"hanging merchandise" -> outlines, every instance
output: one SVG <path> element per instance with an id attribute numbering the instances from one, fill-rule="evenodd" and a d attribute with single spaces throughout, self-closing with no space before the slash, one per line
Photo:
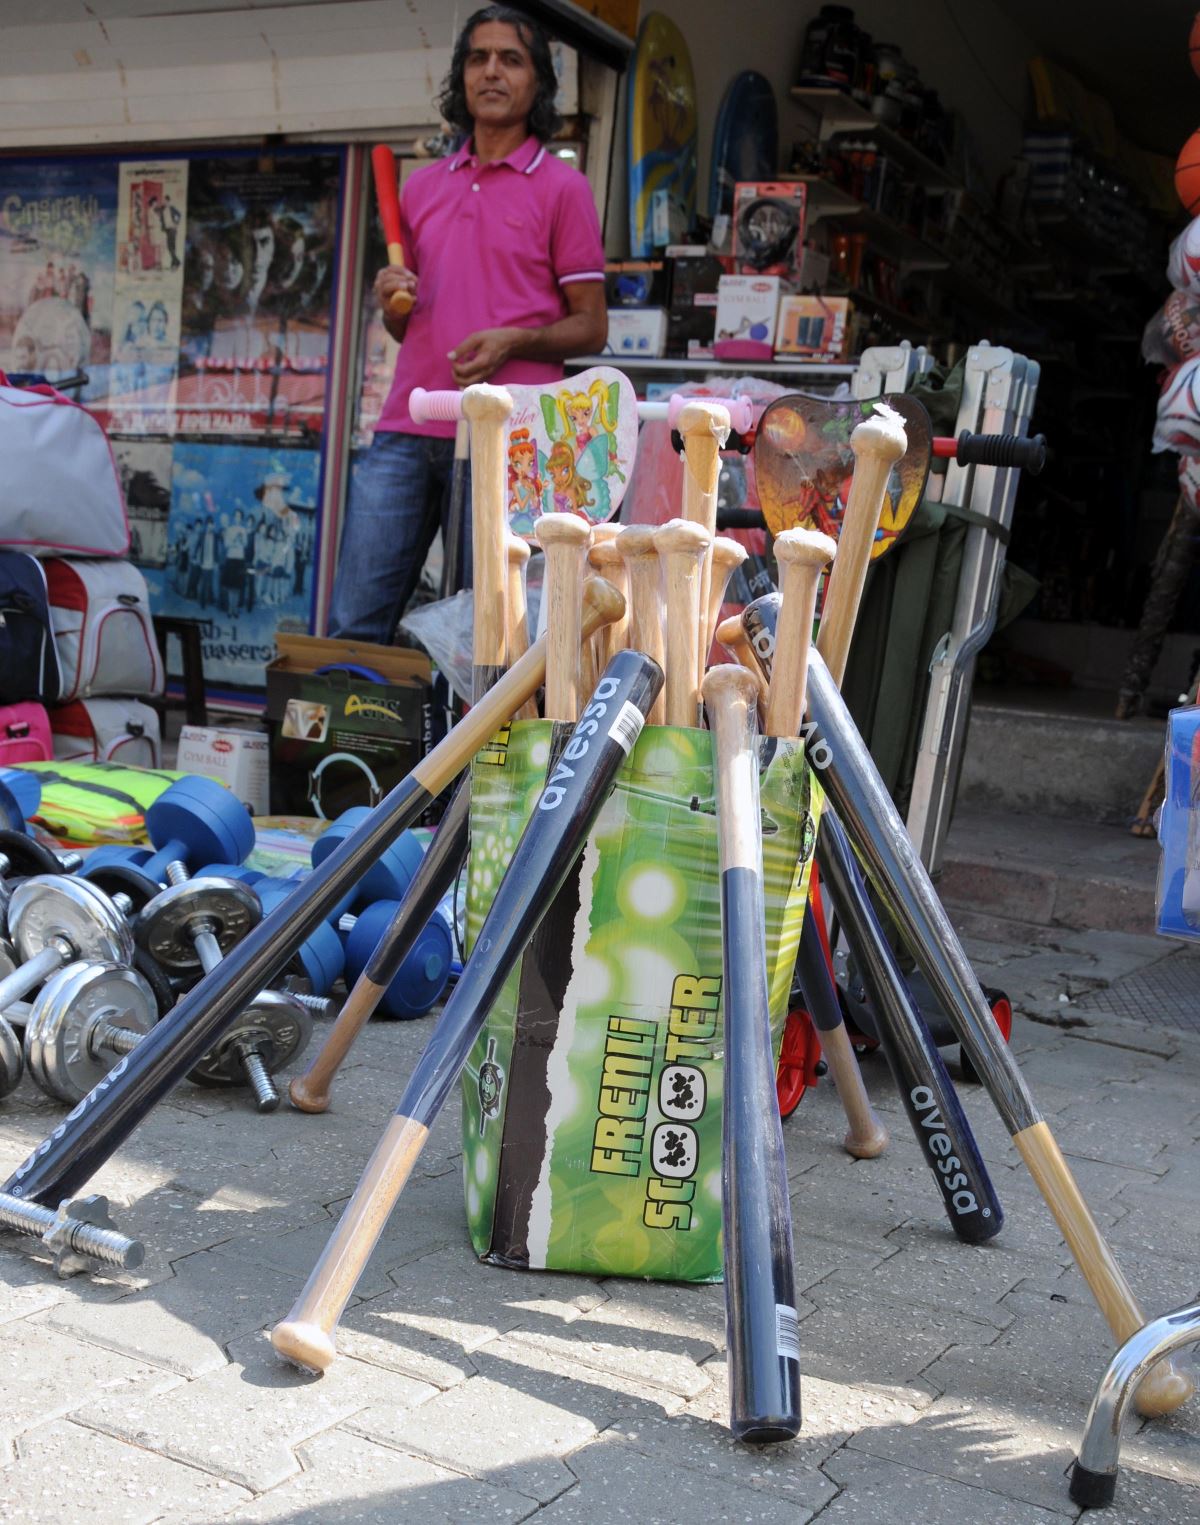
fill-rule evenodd
<path id="1" fill-rule="evenodd" d="M 43 555 L 125 556 L 129 547 L 129 530 L 121 484 L 105 432 L 95 417 L 86 409 L 47 385 L 23 389 L 0 383 L 0 458 L 5 463 L 0 480 L 0 542 Z"/>
<path id="2" fill-rule="evenodd" d="M 1185 454 L 1200 454 L 1200 356 L 1179 365 L 1167 378 L 1158 402 L 1151 449 L 1155 452 L 1173 451 Z"/>
<path id="3" fill-rule="evenodd" d="M 628 167 L 630 210 L 630 254 L 635 258 L 647 258 L 654 248 L 681 241 L 692 222 L 695 211 L 697 164 L 695 81 L 687 42 L 675 23 L 661 13 L 651 12 L 642 21 L 628 87 Z"/>
<path id="4" fill-rule="evenodd" d="M 41 562 L 23 552 L 0 549 L 0 703 L 9 704 L 29 700 L 50 704 L 59 697 L 61 677 L 53 633 L 46 574 Z"/>
<path id="5" fill-rule="evenodd" d="M 55 641 L 63 675 L 62 700 L 108 694 L 155 695 L 164 687 L 162 666 L 152 622 L 146 582 L 141 573 L 129 563 L 50 559 L 45 562 Z"/>
<path id="6" fill-rule="evenodd" d="M 85 698 L 57 707 L 51 713 L 50 722 L 53 732 L 53 756 L 61 761 L 82 762 L 112 762 L 134 767 L 158 768 L 161 763 L 160 725 L 157 711 L 136 698 Z"/>

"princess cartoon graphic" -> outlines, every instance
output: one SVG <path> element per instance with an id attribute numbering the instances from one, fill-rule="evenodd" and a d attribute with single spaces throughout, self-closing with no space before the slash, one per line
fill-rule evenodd
<path id="1" fill-rule="evenodd" d="M 590 494 L 591 484 L 577 473 L 574 455 L 570 445 L 561 440 L 552 447 L 546 462 L 547 470 L 551 480 L 549 495 L 552 499 L 553 511 L 572 513 L 586 519 L 591 517 L 586 511 L 594 506 Z"/>
<path id="2" fill-rule="evenodd" d="M 513 532 L 520 535 L 529 535 L 539 514 L 543 485 L 539 472 L 537 443 L 527 428 L 513 430 L 508 446 L 508 514 Z"/>

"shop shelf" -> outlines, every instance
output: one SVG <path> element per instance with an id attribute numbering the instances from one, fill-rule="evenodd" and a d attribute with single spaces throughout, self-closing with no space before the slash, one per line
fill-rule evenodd
<path id="1" fill-rule="evenodd" d="M 845 131 L 869 131 L 882 151 L 902 166 L 913 180 L 929 190 L 961 189 L 957 179 L 946 167 L 939 165 L 894 129 L 886 125 L 847 94 L 833 88 L 797 87 L 791 89 L 791 99 L 821 116 L 822 138 Z"/>

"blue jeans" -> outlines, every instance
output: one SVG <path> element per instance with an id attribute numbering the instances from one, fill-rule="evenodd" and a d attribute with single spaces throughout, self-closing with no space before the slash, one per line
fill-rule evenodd
<path id="1" fill-rule="evenodd" d="M 426 556 L 439 527 L 447 544 L 454 440 L 389 432 L 377 433 L 371 446 L 356 465 L 349 494 L 329 615 L 329 636 L 390 644 L 396 627 L 419 582 Z M 468 465 L 461 522 L 460 586 L 471 585 L 470 485 Z"/>

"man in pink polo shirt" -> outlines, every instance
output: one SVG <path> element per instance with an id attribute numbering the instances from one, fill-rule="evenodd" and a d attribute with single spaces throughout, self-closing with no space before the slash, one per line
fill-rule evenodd
<path id="1" fill-rule="evenodd" d="M 558 128 L 555 73 L 545 36 L 534 22 L 507 6 L 491 5 L 473 14 L 458 38 L 438 105 L 445 120 L 466 136 L 458 152 L 414 173 L 404 187 L 400 211 L 407 269 L 384 268 L 374 280 L 388 330 L 402 344 L 392 385 L 372 446 L 354 472 L 330 615 L 331 635 L 390 643 L 439 525 L 446 541 L 454 425 L 412 421 L 406 403 L 413 387 L 452 388 L 488 381 L 534 384 L 559 380 L 567 356 L 599 352 L 607 337 L 602 238 L 588 182 L 545 147 Z M 415 304 L 404 318 L 390 316 L 387 301 L 400 288 L 412 292 Z M 465 584 L 470 582 L 470 507 L 461 528 Z"/>

